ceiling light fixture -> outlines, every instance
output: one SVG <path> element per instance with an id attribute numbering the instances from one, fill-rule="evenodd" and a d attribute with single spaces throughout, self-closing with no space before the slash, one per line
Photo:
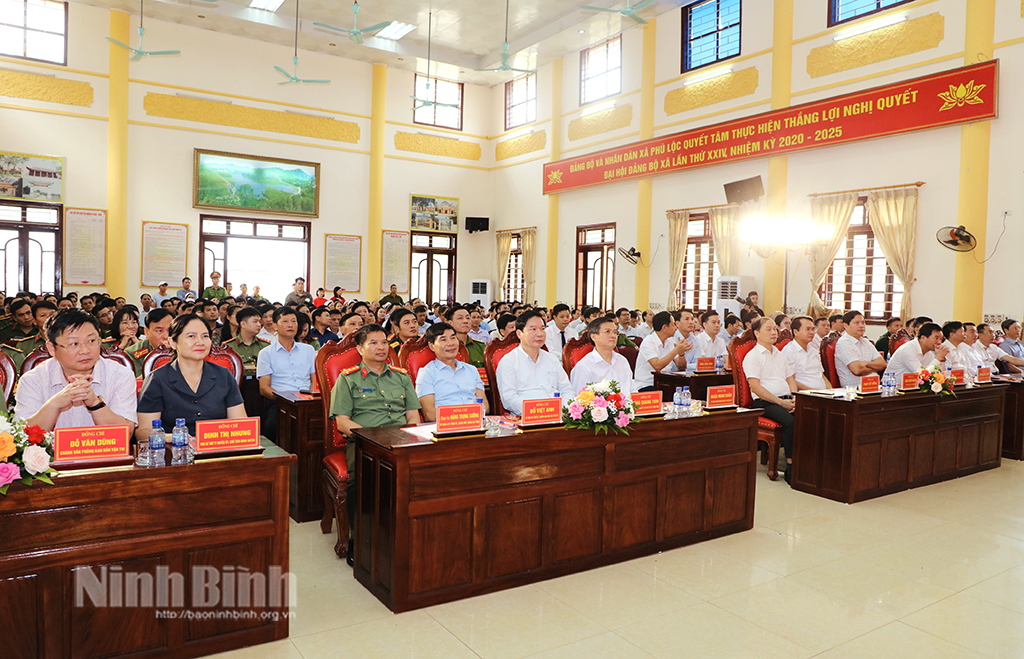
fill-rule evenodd
<path id="1" fill-rule="evenodd" d="M 838 41 L 855 36 L 893 25 L 906 21 L 906 16 L 901 14 L 881 18 L 873 21 L 869 21 L 855 27 L 840 32 L 834 37 L 834 41 Z"/>
<path id="2" fill-rule="evenodd" d="M 263 10 L 271 12 L 275 12 L 283 4 L 284 0 L 252 0 L 250 4 L 250 8 Z"/>
<path id="3" fill-rule="evenodd" d="M 584 117 L 611 109 L 615 106 L 615 101 L 609 101 L 607 102 L 598 104 L 585 109 L 581 113 L 581 117 Z"/>
<path id="4" fill-rule="evenodd" d="M 579 32 L 579 34 L 584 34 L 585 32 L 585 30 L 581 29 L 577 32 Z"/>
<path id="5" fill-rule="evenodd" d="M 398 21 L 394 21 L 387 27 L 378 32 L 375 37 L 379 38 L 396 41 L 415 29 L 416 26 Z"/>
<path id="6" fill-rule="evenodd" d="M 683 86 L 687 86 L 713 79 L 733 72 L 732 66 L 726 66 L 703 72 L 692 77 L 683 82 Z"/>

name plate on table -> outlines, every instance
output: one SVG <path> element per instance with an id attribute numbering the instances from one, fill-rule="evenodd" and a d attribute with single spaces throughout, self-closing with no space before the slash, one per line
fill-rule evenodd
<path id="1" fill-rule="evenodd" d="M 660 415 L 664 413 L 662 408 L 663 398 L 662 391 L 634 392 L 630 397 L 634 406 L 634 412 L 637 416 L 656 415 Z"/>
<path id="2" fill-rule="evenodd" d="M 254 452 L 262 450 L 260 446 L 260 420 L 257 416 L 248 418 L 201 421 L 196 422 L 196 449 L 197 457 L 226 453 L 249 452 Z"/>
<path id="3" fill-rule="evenodd" d="M 990 368 L 979 367 L 976 382 L 981 383 L 986 383 L 992 381 Z"/>
<path id="4" fill-rule="evenodd" d="M 114 426 L 95 426 L 57 429 L 54 433 L 54 466 L 88 463 L 90 467 L 94 463 L 129 463 L 133 462 L 130 450 L 130 433 L 128 425 L 118 425 Z"/>
<path id="5" fill-rule="evenodd" d="M 901 380 L 900 389 L 905 391 L 910 390 L 915 390 L 919 388 L 919 380 L 917 371 L 912 373 L 906 373 L 902 375 Z"/>
<path id="6" fill-rule="evenodd" d="M 550 424 L 558 424 L 562 423 L 562 419 L 561 398 L 549 398 L 545 399 L 523 400 L 523 412 L 521 422 L 521 426 L 547 425 Z"/>
<path id="7" fill-rule="evenodd" d="M 716 386 L 708 387 L 707 392 L 707 409 L 719 409 L 731 407 L 735 407 L 735 385 L 724 385 L 722 386 Z"/>
<path id="8" fill-rule="evenodd" d="M 456 432 L 477 431 L 482 430 L 484 413 L 482 404 L 475 403 L 471 404 L 438 406 L 436 410 L 437 434 L 443 434 Z"/>
<path id="9" fill-rule="evenodd" d="M 716 371 L 715 363 L 716 361 L 714 357 L 701 357 L 697 359 L 696 366 L 696 373 Z"/>
<path id="10" fill-rule="evenodd" d="M 880 392 L 880 377 L 877 375 L 861 376 L 860 382 L 859 393 L 864 394 L 874 394 Z"/>
<path id="11" fill-rule="evenodd" d="M 965 369 L 953 369 L 949 375 L 954 379 L 954 386 L 959 385 L 963 385 L 965 382 Z"/>

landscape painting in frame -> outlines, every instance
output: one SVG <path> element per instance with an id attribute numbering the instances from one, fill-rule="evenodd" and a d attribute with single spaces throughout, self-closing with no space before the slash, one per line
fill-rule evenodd
<path id="1" fill-rule="evenodd" d="M 420 195 L 412 194 L 411 199 L 411 228 L 415 230 L 422 230 L 454 233 L 458 232 L 458 199 L 454 198 Z"/>
<path id="2" fill-rule="evenodd" d="M 0 151 L 0 198 L 15 198 L 34 201 L 59 204 L 63 202 L 62 188 L 65 162 L 64 158 Z"/>
<path id="3" fill-rule="evenodd" d="M 242 210 L 251 212 L 308 217 L 318 217 L 319 203 L 319 163 L 279 159 L 273 160 L 233 153 L 194 149 L 194 183 L 193 204 L 194 208 Z"/>

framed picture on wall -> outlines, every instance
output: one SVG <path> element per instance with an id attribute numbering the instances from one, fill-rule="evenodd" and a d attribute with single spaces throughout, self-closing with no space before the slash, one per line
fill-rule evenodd
<path id="1" fill-rule="evenodd" d="M 458 233 L 458 212 L 459 200 L 456 198 L 411 194 L 411 229 L 416 230 L 434 231 L 450 233 Z"/>
<path id="2" fill-rule="evenodd" d="M 195 208 L 223 210 L 243 210 L 248 212 L 303 217 L 319 217 L 320 167 L 318 163 L 279 159 L 272 159 L 227 152 L 203 150 L 196 148 L 194 152 L 193 204 Z"/>
<path id="3" fill-rule="evenodd" d="M 0 198 L 12 198 L 58 204 L 63 203 L 63 182 L 65 159 L 60 157 L 27 154 L 15 152 L 0 151 Z"/>

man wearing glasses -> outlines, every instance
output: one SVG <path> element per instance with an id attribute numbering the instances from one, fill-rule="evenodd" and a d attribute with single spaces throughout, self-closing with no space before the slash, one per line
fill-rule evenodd
<path id="1" fill-rule="evenodd" d="M 75 309 L 66 309 L 52 316 L 46 324 L 46 346 L 53 358 L 39 364 L 20 379 L 16 398 L 15 417 L 48 430 L 67 427 L 119 425 L 129 424 L 131 433 L 137 423 L 136 408 L 136 381 L 133 371 L 118 363 L 100 357 L 101 342 L 98 322 L 91 314 Z"/>

